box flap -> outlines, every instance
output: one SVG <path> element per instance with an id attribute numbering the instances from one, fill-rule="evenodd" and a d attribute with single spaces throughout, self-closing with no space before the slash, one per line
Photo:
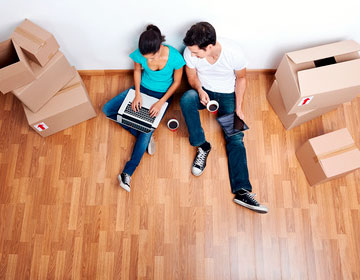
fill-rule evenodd
<path id="1" fill-rule="evenodd" d="M 343 128 L 320 136 L 309 139 L 309 141 L 316 155 L 316 156 L 320 157 L 325 154 L 331 153 L 340 149 L 344 147 L 346 147 L 350 146 L 354 144 L 354 141 L 347 128 Z"/>
<path id="2" fill-rule="evenodd" d="M 347 61 L 340 63 L 329 65 L 324 67 L 316 68 L 300 71 L 298 73 L 298 79 L 301 96 L 306 96 L 348 88 L 353 87 L 360 86 L 360 80 L 359 76 L 360 70 L 360 58 L 355 60 Z"/>
<path id="3" fill-rule="evenodd" d="M 8 39 L 8 40 L 1 42 L 0 43 L 0 69 L 7 67 L 10 64 L 12 64 L 19 61 L 19 58 L 18 58 L 14 47 L 11 39 Z"/>
<path id="4" fill-rule="evenodd" d="M 51 67 L 53 67 L 56 62 L 64 57 L 63 53 L 60 51 L 58 51 L 49 62 L 45 67 L 42 67 L 36 63 L 32 61 L 29 61 L 30 63 L 31 68 L 36 77 L 36 79 L 40 79 Z M 13 95 L 14 93 L 17 97 L 27 90 L 30 87 L 35 86 L 30 83 L 22 87 L 15 90 L 13 90 Z"/>
<path id="5" fill-rule="evenodd" d="M 4 94 L 18 88 L 26 85 L 32 82 L 35 78 L 35 77 L 28 63 L 28 61 L 21 48 L 15 42 L 11 40 L 7 40 L 7 41 L 0 43 L 1 48 L 0 55 L 8 56 L 0 59 L 0 89 L 2 92 Z M 5 50 L 7 46 L 8 50 Z"/>
<path id="6" fill-rule="evenodd" d="M 315 47 L 301 50 L 287 53 L 287 56 L 296 64 L 317 60 L 325 58 L 359 51 L 360 49 L 360 45 L 356 42 L 352 40 L 347 40 L 329 44 Z"/>
<path id="7" fill-rule="evenodd" d="M 320 161 L 320 163 L 325 174 L 328 178 L 332 177 L 349 172 L 358 168 L 360 168 L 360 153 L 359 149 L 355 146 L 353 149 L 349 149 L 343 153 L 337 154 L 331 157 L 326 158 Z"/>
<path id="8" fill-rule="evenodd" d="M 20 46 L 30 52 L 30 53 L 35 54 L 38 50 L 40 48 L 45 45 L 47 40 L 52 37 L 52 34 L 34 23 L 27 19 L 25 19 L 15 30 L 12 36 L 17 42 Z"/>

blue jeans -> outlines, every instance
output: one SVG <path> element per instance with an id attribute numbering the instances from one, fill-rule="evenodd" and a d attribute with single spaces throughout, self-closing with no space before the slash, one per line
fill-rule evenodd
<path id="1" fill-rule="evenodd" d="M 120 125 L 129 132 L 136 137 L 136 140 L 130 160 L 126 164 L 122 172 L 126 173 L 132 176 L 140 162 L 142 157 L 144 154 L 150 141 L 153 131 L 149 133 L 144 133 L 124 125 L 120 124 Z M 103 107 L 103 111 L 106 116 L 110 116 L 116 114 L 125 98 L 130 88 L 129 88 L 116 96 L 106 103 Z M 146 88 L 141 86 L 140 89 L 141 92 L 160 99 L 165 93 L 163 93 L 152 91 Z M 171 99 L 170 97 L 168 101 L 170 103 Z"/>
<path id="2" fill-rule="evenodd" d="M 246 150 L 243 141 L 244 134 L 241 132 L 230 137 L 224 135 L 226 142 L 226 149 L 228 161 L 228 166 L 231 188 L 232 193 L 235 193 L 243 188 L 251 192 L 252 188 L 249 178 L 246 154 Z M 189 134 L 189 141 L 192 146 L 199 146 L 206 142 L 205 135 L 200 121 L 199 110 L 205 109 L 206 107 L 200 103 L 198 92 L 194 88 L 184 93 L 180 101 L 181 109 L 186 122 Z M 219 103 L 218 116 L 231 113 L 235 111 L 235 93 L 228 94 L 215 92 L 203 89 L 208 93 L 210 100 L 215 100 Z"/>

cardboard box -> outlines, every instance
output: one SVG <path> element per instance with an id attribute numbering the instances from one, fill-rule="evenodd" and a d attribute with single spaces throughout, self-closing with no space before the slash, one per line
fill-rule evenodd
<path id="1" fill-rule="evenodd" d="M 359 55 L 360 45 L 354 41 L 349 40 L 292 52 L 285 54 L 275 74 L 277 80 L 287 113 L 292 114 L 309 110 L 337 105 L 351 100 L 360 94 L 360 62 Z"/>
<path id="2" fill-rule="evenodd" d="M 0 43 L 0 91 L 5 94 L 13 90 L 23 86 L 31 82 L 36 78 L 28 62 L 28 60 L 19 46 L 10 39 Z"/>
<path id="3" fill-rule="evenodd" d="M 21 47 L 29 58 L 37 63 L 42 66 L 45 66 L 56 53 L 59 49 L 59 45 L 53 35 L 44 29 L 27 19 L 25 19 L 15 30 L 11 36 L 14 41 Z"/>
<path id="4" fill-rule="evenodd" d="M 310 139 L 306 142 L 296 151 L 296 155 L 302 167 L 306 177 L 310 185 L 318 184 L 344 175 L 359 168 L 360 168 L 360 152 L 350 134 L 348 130 L 345 128 Z"/>
<path id="5" fill-rule="evenodd" d="M 37 111 L 48 102 L 51 97 L 52 97 L 67 84 L 70 80 L 74 78 L 75 74 L 74 70 L 65 57 L 59 50 L 44 68 L 31 61 L 30 64 L 36 76 L 36 80 L 29 84 L 13 91 L 14 95 L 33 112 Z"/>
<path id="6" fill-rule="evenodd" d="M 43 107 L 36 113 L 31 112 L 25 105 L 24 108 L 25 114 L 29 124 L 37 133 L 44 137 L 48 136 L 96 116 L 96 113 L 92 105 L 85 87 L 78 73 L 76 71 L 76 77 L 72 80 L 60 91 Z"/>
<path id="7" fill-rule="evenodd" d="M 280 92 L 277 81 L 275 80 L 267 96 L 267 98 L 273 109 L 279 118 L 286 130 L 289 130 L 299 125 L 311 120 L 328 112 L 336 109 L 339 105 L 332 106 L 318 109 L 311 110 L 303 112 L 292 114 L 287 114 L 284 105 Z"/>

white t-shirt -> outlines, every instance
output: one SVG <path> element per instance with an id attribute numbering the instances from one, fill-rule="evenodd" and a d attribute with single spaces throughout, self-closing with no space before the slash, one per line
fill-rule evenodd
<path id="1" fill-rule="evenodd" d="M 191 56 L 190 50 L 186 47 L 183 54 L 186 64 L 190 68 L 195 68 L 199 79 L 203 87 L 211 91 L 223 93 L 234 93 L 236 76 L 234 71 L 246 68 L 247 62 L 238 44 L 230 39 L 221 38 L 217 41 L 221 44 L 221 52 L 219 58 L 214 64 L 210 64 L 205 58 L 198 58 L 195 56 Z"/>

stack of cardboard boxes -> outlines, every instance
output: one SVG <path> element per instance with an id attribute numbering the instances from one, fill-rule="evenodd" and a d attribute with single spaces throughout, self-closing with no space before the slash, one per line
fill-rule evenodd
<path id="1" fill-rule="evenodd" d="M 360 57 L 359 55 L 360 45 L 354 41 L 348 40 L 335 43 L 302 50 L 291 52 L 285 54 L 275 74 L 276 79 L 273 84 L 267 96 L 268 100 L 284 126 L 287 130 L 319 116 L 336 108 L 341 104 L 353 100 L 360 92 Z"/>
<path id="2" fill-rule="evenodd" d="M 34 130 L 42 136 L 48 136 L 71 126 L 96 116 L 95 110 L 92 105 L 85 87 L 75 68 L 70 65 L 63 53 L 59 50 L 59 46 L 56 40 L 52 34 L 30 21 L 26 20 L 15 29 L 10 40 L 0 43 L 0 91 L 4 94 L 11 92 L 23 103 L 24 110 L 29 124 Z"/>
<path id="3" fill-rule="evenodd" d="M 360 58 L 359 53 L 360 45 L 354 41 L 348 40 L 317 47 L 286 53 L 283 58 L 275 74 L 276 78 L 267 96 L 268 100 L 284 126 L 287 130 L 337 108 L 340 104 L 350 101 L 360 94 Z M 360 167 L 360 153 L 346 128 L 341 130 L 310 139 L 299 149 L 296 154 L 311 185 L 320 183 L 347 173 Z"/>

